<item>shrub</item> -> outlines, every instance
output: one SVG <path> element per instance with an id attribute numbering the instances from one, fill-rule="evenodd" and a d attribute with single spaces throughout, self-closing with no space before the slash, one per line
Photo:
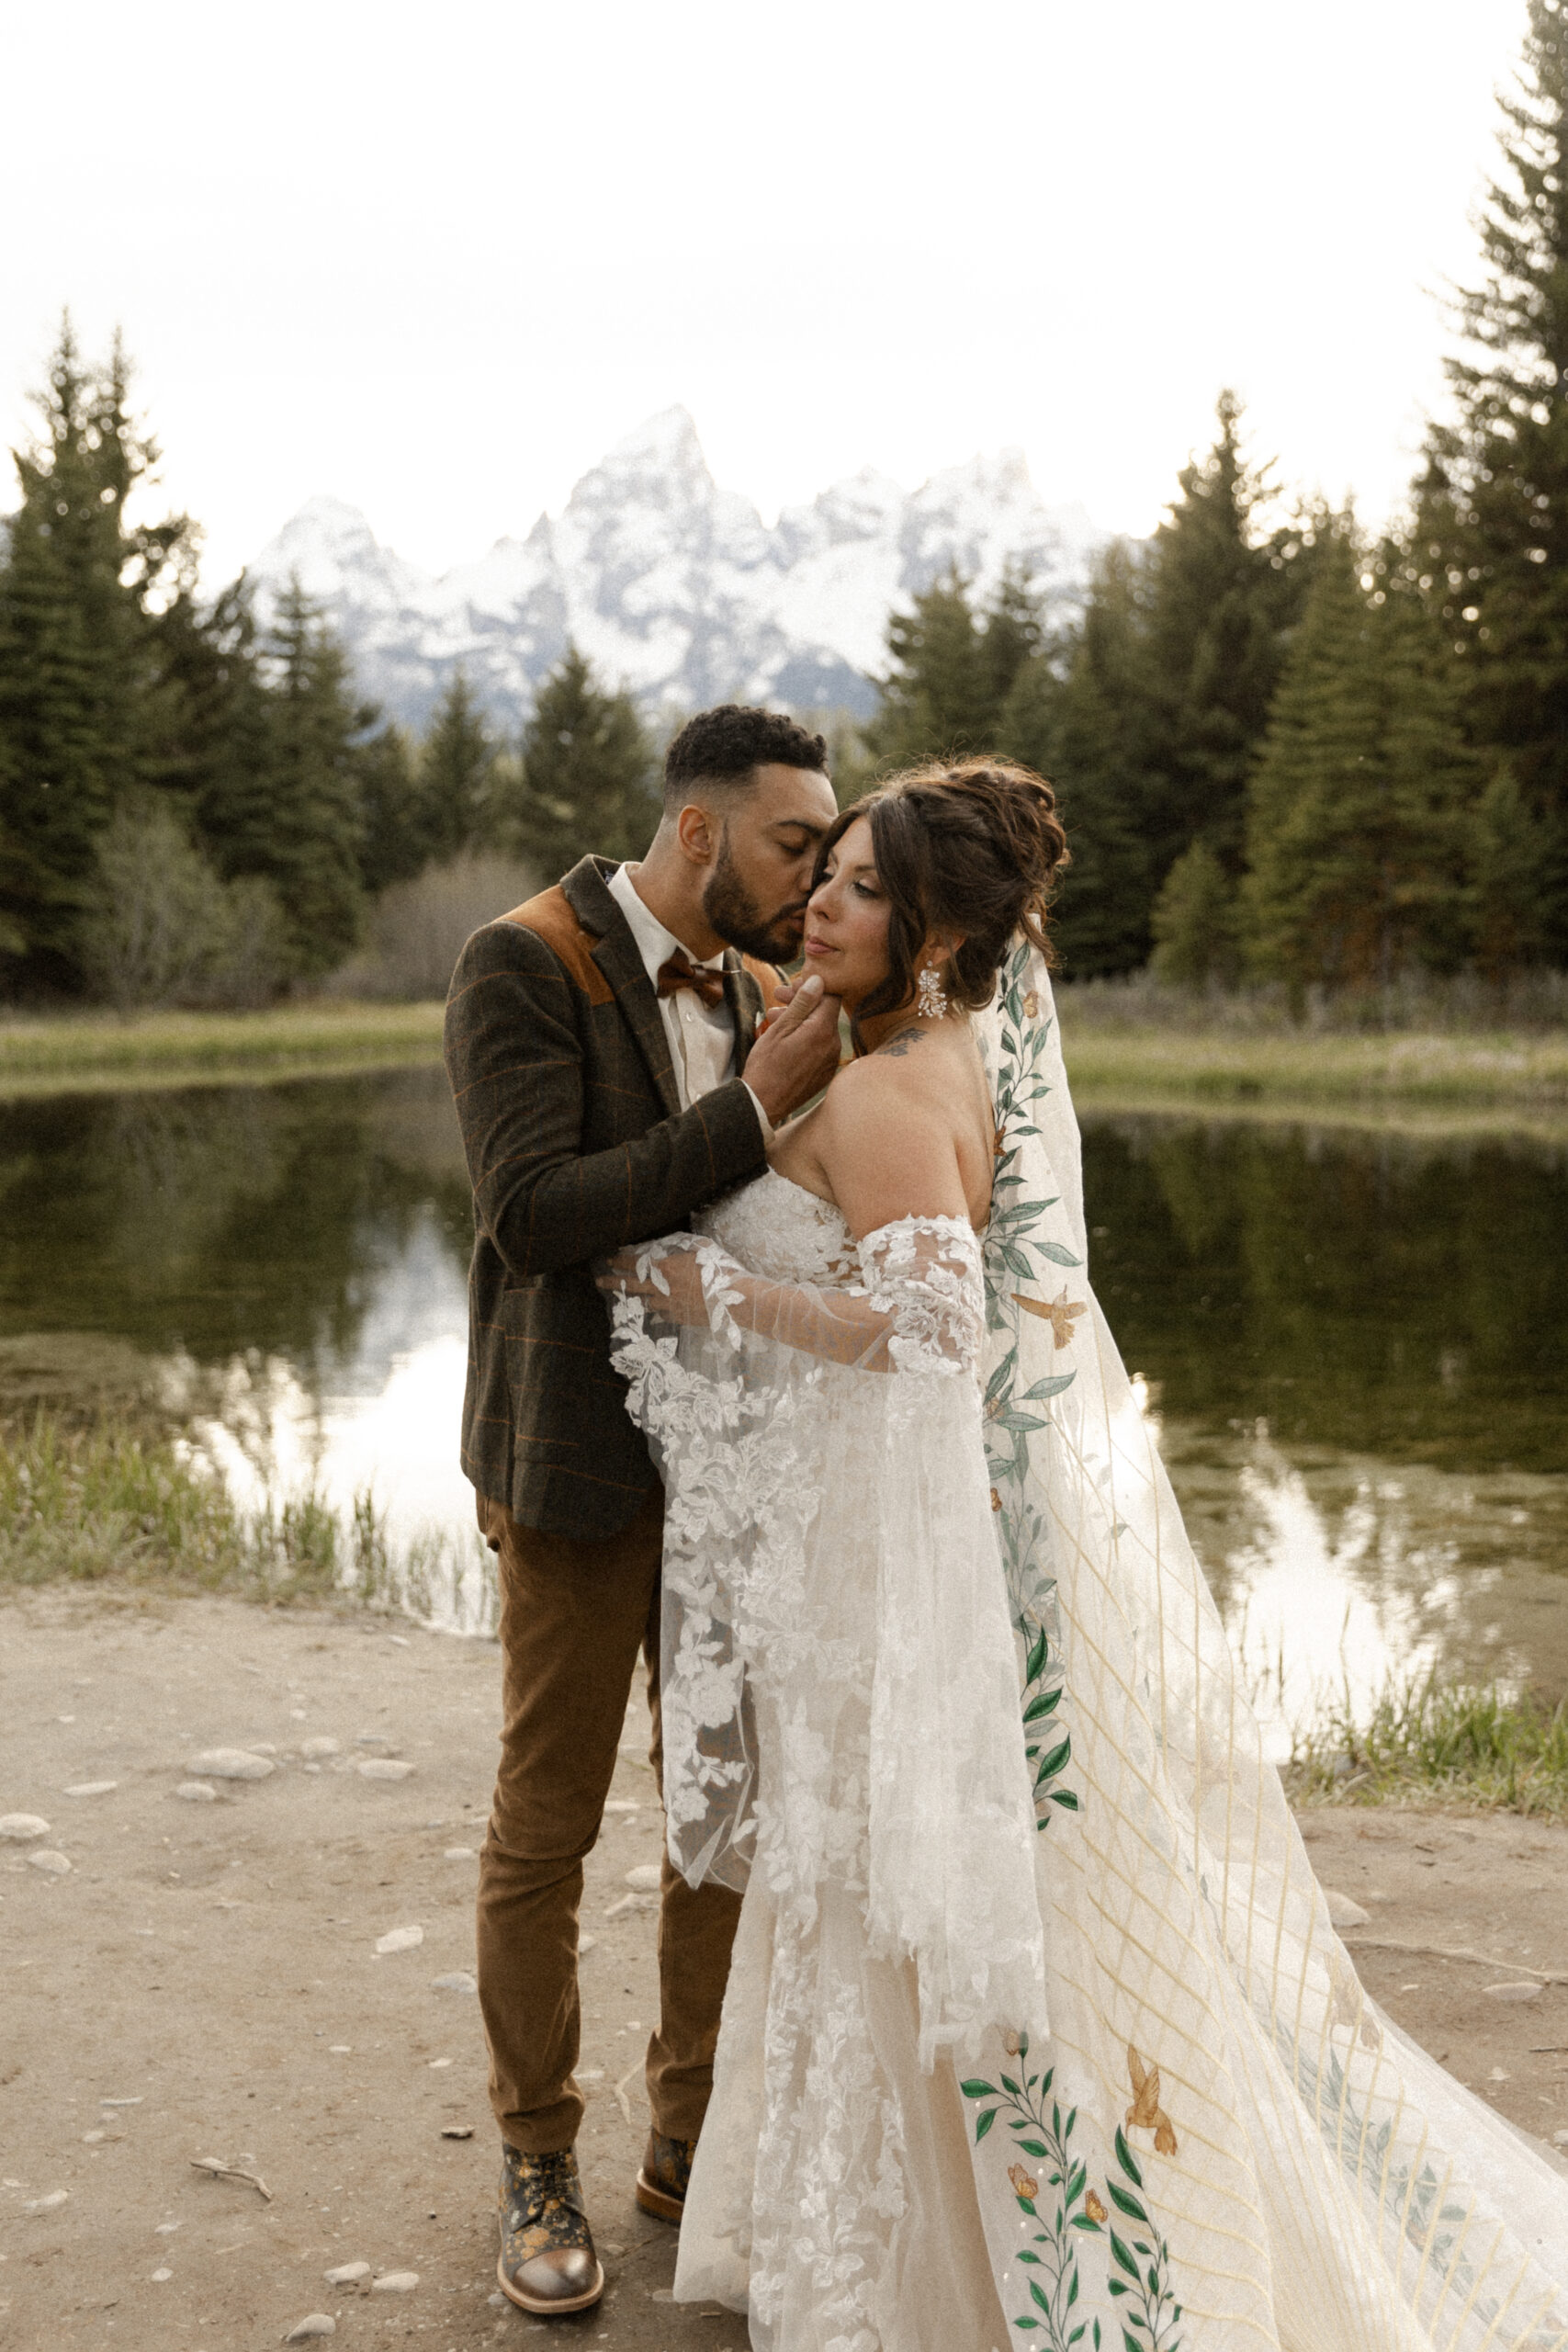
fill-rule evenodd
<path id="1" fill-rule="evenodd" d="M 495 853 L 467 853 L 387 889 L 372 909 L 365 946 L 326 982 L 327 993 L 362 998 L 412 1000 L 445 996 L 458 953 L 472 932 L 530 897 L 538 886 L 531 867 Z"/>
<path id="2" fill-rule="evenodd" d="M 225 885 L 191 841 L 174 808 L 155 801 L 121 804 L 96 845 L 96 905 L 82 921 L 79 933 L 81 964 L 94 992 L 124 1016 L 137 1010 L 179 1005 L 260 1006 L 279 993 L 289 976 L 288 931 L 271 885 L 253 876 Z"/>

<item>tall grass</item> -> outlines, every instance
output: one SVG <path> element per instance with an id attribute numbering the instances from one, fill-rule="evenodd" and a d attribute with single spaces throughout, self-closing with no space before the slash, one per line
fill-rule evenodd
<path id="1" fill-rule="evenodd" d="M 1568 1109 L 1568 1029 L 1506 1033 L 1248 1031 L 1239 1027 L 1180 1028 L 1174 1021 L 1140 1026 L 1080 1020 L 1077 1001 L 1068 996 L 1061 1008 L 1064 1053 L 1075 1092 L 1082 1101 L 1132 1109 L 1234 1105 L 1276 1114 L 1306 1116 L 1318 1110 L 1380 1114 L 1404 1107 L 1427 1116 L 1507 1113 L 1559 1120 Z"/>
<path id="2" fill-rule="evenodd" d="M 1308 989 L 1297 1002 L 1283 986 L 1186 987 L 1161 980 L 1146 968 L 1122 977 L 1058 982 L 1055 992 L 1066 1033 L 1130 1030 L 1245 1037 L 1416 1034 L 1453 1036 L 1568 1030 L 1568 971 L 1526 968 L 1494 985 L 1470 970 L 1449 976 L 1412 971 L 1397 976 L 1387 988 L 1359 990 Z"/>
<path id="3" fill-rule="evenodd" d="M 1348 1695 L 1320 1710 L 1311 1726 L 1296 1736 L 1285 1777 L 1288 1792 L 1296 1804 L 1445 1804 L 1550 1817 L 1568 1816 L 1568 1698 L 1551 1709 L 1529 1695 L 1510 1698 L 1495 1686 L 1469 1687 L 1444 1683 L 1436 1678 L 1390 1682 L 1366 1715 L 1359 1717 Z"/>
<path id="4" fill-rule="evenodd" d="M 440 1059 L 443 1008 L 440 999 L 425 1004 L 310 1001 L 252 1012 L 172 1012 L 141 1014 L 123 1020 L 100 1012 L 25 1016 L 0 1021 L 0 1096 L 139 1085 L 170 1086 L 195 1081 L 234 1082 L 288 1075 L 337 1074 L 357 1070 L 428 1065 Z"/>
<path id="5" fill-rule="evenodd" d="M 471 1560 L 459 1547 L 434 1537 L 395 1550 L 370 1490 L 360 1490 L 346 1519 L 312 1489 L 246 1511 L 236 1505 L 219 1473 L 180 1436 L 107 1420 L 76 1429 L 41 1412 L 23 1430 L 0 1430 L 0 1590 L 58 1583 L 128 1585 L 153 1589 L 220 1592 L 273 1604 L 335 1599 L 488 1632 L 493 1621 L 493 1588 L 472 1589 Z"/>

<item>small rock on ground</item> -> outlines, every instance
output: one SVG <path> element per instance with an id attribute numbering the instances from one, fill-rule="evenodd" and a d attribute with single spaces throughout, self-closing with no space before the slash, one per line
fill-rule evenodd
<path id="1" fill-rule="evenodd" d="M 438 1976 L 432 1981 L 432 1989 L 454 1993 L 472 1995 L 477 1993 L 477 1979 L 471 1972 L 457 1971 Z"/>
<path id="2" fill-rule="evenodd" d="M 660 1890 L 661 1883 L 660 1865 L 649 1863 L 636 1865 L 625 1873 L 625 1883 L 636 1893 L 654 1893 Z"/>
<path id="3" fill-rule="evenodd" d="M 339 2286 L 355 2284 L 370 2275 L 370 2265 L 365 2260 L 351 2262 L 330 2269 L 323 2275 L 327 2283 Z"/>
<path id="4" fill-rule="evenodd" d="M 394 2292 L 411 2292 L 419 2286 L 420 2274 L 411 2271 L 393 2271 L 381 2274 L 371 2280 L 371 2291 Z"/>
<path id="5" fill-rule="evenodd" d="M 238 1748 L 218 1748 L 199 1755 L 194 1760 L 196 1771 L 214 1778 L 244 1781 L 258 1781 L 270 1776 L 275 1768 L 269 1758 L 258 1753 Z"/>
<path id="6" fill-rule="evenodd" d="M 1521 2003 L 1533 2001 L 1541 1997 L 1543 1987 L 1539 1982 L 1504 1982 L 1486 1986 L 1483 1991 L 1486 1997 L 1504 2003 Z"/>
<path id="7" fill-rule="evenodd" d="M 115 1791 L 119 1785 L 117 1781 L 107 1780 L 75 1784 L 66 1788 L 64 1792 L 69 1798 L 79 1799 L 98 1796 Z"/>
<path id="8" fill-rule="evenodd" d="M 416 1948 L 423 1943 L 424 1932 L 422 1926 L 412 1925 L 396 1928 L 387 1932 L 377 1940 L 375 1950 L 378 1954 L 388 1955 Z"/>
<path id="9" fill-rule="evenodd" d="M 1352 1898 L 1338 1890 L 1325 1887 L 1323 1892 L 1331 1926 L 1337 1931 L 1370 1924 L 1371 1913 Z"/>
<path id="10" fill-rule="evenodd" d="M 209 1782 L 192 1781 L 182 1783 L 176 1788 L 175 1793 L 178 1798 L 192 1803 L 216 1803 L 217 1792 Z"/>
<path id="11" fill-rule="evenodd" d="M 26 1842 L 49 1835 L 51 1825 L 43 1817 L 16 1811 L 0 1816 L 0 1840 Z"/>
<path id="12" fill-rule="evenodd" d="M 340 1743 L 333 1737 L 323 1736 L 309 1737 L 300 1744 L 299 1753 L 304 1758 L 318 1759 L 337 1755 L 340 1751 Z"/>
<path id="13" fill-rule="evenodd" d="M 35 1849 L 27 1856 L 28 1864 L 39 1871 L 53 1876 L 62 1876 L 70 1872 L 72 1865 L 68 1858 L 61 1851 L 51 1849 Z"/>
<path id="14" fill-rule="evenodd" d="M 380 1781 L 400 1781 L 410 1776 L 416 1769 L 412 1763 L 381 1757 L 367 1758 L 356 1766 L 357 1772 L 364 1779 Z"/>
<path id="15" fill-rule="evenodd" d="M 333 2336 L 336 2331 L 336 2323 L 331 2315 L 317 2312 L 307 2315 L 285 2335 L 281 2341 L 287 2346 Z"/>

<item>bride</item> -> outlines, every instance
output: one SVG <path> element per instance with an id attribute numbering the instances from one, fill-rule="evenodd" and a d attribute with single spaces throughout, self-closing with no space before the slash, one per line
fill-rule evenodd
<path id="1" fill-rule="evenodd" d="M 779 1132 L 769 1173 L 608 1269 L 619 1365 L 667 1482 L 662 1695 L 669 1847 L 686 1877 L 745 1888 L 709 2106 L 682 2218 L 675 2293 L 745 2310 L 757 2352 L 1403 2352 L 1403 2347 L 1568 2347 L 1568 2181 L 1522 2135 L 1459 2086 L 1369 2002 L 1331 1926 L 1156 1451 L 1089 1283 L 1078 1147 L 1045 970 L 1044 907 L 1066 847 L 1047 786 L 994 759 L 916 771 L 847 810 L 826 841 L 806 927 L 807 964 L 850 1011 L 857 1052 L 816 1106 Z"/>

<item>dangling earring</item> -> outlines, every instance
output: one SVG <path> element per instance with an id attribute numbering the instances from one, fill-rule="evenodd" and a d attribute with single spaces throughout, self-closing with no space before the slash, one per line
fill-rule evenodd
<path id="1" fill-rule="evenodd" d="M 939 1020 L 946 1016 L 949 1001 L 940 983 L 937 965 L 928 965 L 920 969 L 917 980 L 917 1010 L 919 1017 Z"/>

